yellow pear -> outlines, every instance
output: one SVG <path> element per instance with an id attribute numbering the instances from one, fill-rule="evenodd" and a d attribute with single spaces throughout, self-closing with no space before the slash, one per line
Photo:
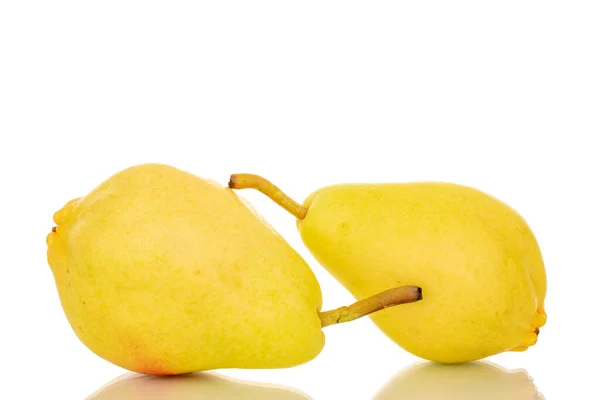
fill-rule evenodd
<path id="1" fill-rule="evenodd" d="M 236 174 L 231 176 L 230 187 L 235 189 L 254 188 L 266 194 L 297 217 L 297 225 L 303 241 L 317 260 L 358 299 L 407 282 L 422 287 L 424 301 L 374 314 L 370 317 L 392 340 L 411 353 L 423 358 L 444 363 L 459 363 L 483 358 L 506 351 L 523 351 L 536 343 L 540 327 L 545 323 L 544 301 L 546 293 L 546 277 L 541 253 L 531 229 L 517 212 L 499 200 L 477 189 L 457 184 L 429 182 L 388 184 L 341 184 L 323 188 L 310 195 L 302 205 L 296 203 L 270 182 L 256 175 Z"/>
<path id="2" fill-rule="evenodd" d="M 525 370 L 508 370 L 491 363 L 480 361 L 458 365 L 444 365 L 432 363 L 419 363 L 410 367 L 393 378 L 377 393 L 373 400 L 394 400 L 398 399 L 407 400 L 518 400 L 544 400 L 543 394 L 539 393 L 533 381 Z"/>
<path id="3" fill-rule="evenodd" d="M 129 168 L 110 177 L 86 196 L 70 201 L 54 215 L 55 226 L 47 237 L 48 257 L 64 312 L 72 328 L 81 341 L 100 357 L 129 370 L 154 375 L 171 375 L 218 368 L 272 368 L 293 366 L 309 361 L 319 353 L 324 345 L 323 326 L 354 319 L 384 307 L 420 299 L 419 287 L 411 286 L 398 287 L 351 306 L 320 313 L 322 297 L 319 285 L 308 265 L 279 235 L 255 214 L 230 189 L 172 167 L 160 164 L 145 164 Z"/>
<path id="4" fill-rule="evenodd" d="M 87 398 L 87 400 L 195 400 L 201 399 L 212 400 L 311 400 L 308 396 L 296 390 L 282 386 L 243 381 L 212 373 L 204 372 L 166 378 L 129 373 L 114 380 Z"/>

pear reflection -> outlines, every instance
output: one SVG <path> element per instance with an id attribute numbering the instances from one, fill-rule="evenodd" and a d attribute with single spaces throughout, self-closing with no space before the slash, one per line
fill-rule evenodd
<path id="1" fill-rule="evenodd" d="M 261 384 L 238 380 L 212 373 L 199 373 L 170 377 L 157 377 L 128 373 L 106 385 L 97 392 L 88 397 L 87 400 L 180 400 L 202 399 L 211 400 L 231 400 L 236 399 L 259 400 L 311 400 L 308 396 L 293 389 L 274 385 Z"/>
<path id="2" fill-rule="evenodd" d="M 479 400 L 483 399 L 490 400 L 539 400 L 545 398 L 538 391 L 532 380 L 525 370 L 508 370 L 488 362 L 474 362 L 460 365 L 443 365 L 432 363 L 418 363 L 401 372 L 389 381 L 372 400 L 395 400 L 399 399 L 408 400 Z"/>

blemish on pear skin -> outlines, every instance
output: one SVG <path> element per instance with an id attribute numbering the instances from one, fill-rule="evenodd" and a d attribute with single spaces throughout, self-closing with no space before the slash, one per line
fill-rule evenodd
<path id="1" fill-rule="evenodd" d="M 161 361 L 152 358 L 147 355 L 144 344 L 137 340 L 133 337 L 125 338 L 125 346 L 130 350 L 134 360 L 134 365 L 132 369 L 133 371 L 144 374 L 160 376 L 175 375 L 169 371 L 162 365 Z"/>
<path id="2" fill-rule="evenodd" d="M 149 361 L 139 366 L 138 372 L 150 375 L 164 376 L 175 375 L 163 367 L 159 365 L 158 361 Z"/>

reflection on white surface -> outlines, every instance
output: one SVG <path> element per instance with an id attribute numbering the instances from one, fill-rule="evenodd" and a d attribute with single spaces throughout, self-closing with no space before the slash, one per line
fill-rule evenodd
<path id="1" fill-rule="evenodd" d="M 454 365 L 443 365 L 432 363 L 418 363 L 399 373 L 387 383 L 372 400 L 413 400 L 417 399 L 422 400 L 535 400 L 544 399 L 525 370 L 508 370 L 488 362 L 473 362 L 468 364 Z"/>
<path id="2" fill-rule="evenodd" d="M 193 400 L 201 399 L 212 400 L 234 400 L 238 399 L 251 400 L 311 400 L 308 396 L 294 389 L 273 385 L 242 381 L 212 373 L 199 373 L 170 377 L 157 377 L 128 373 L 109 383 L 86 399 L 89 400 Z"/>

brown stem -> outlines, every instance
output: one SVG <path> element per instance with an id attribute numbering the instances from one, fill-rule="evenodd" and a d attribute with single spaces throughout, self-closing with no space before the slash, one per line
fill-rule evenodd
<path id="1" fill-rule="evenodd" d="M 245 189 L 249 188 L 257 190 L 264 194 L 292 214 L 298 219 L 303 220 L 309 210 L 302 205 L 296 202 L 288 196 L 276 186 L 266 179 L 257 175 L 249 174 L 232 174 L 229 183 L 229 188 L 234 189 Z"/>
<path id="2" fill-rule="evenodd" d="M 411 285 L 398 287 L 379 293 L 375 295 L 359 301 L 351 305 L 332 310 L 318 313 L 322 323 L 322 327 L 354 320 L 389 307 L 407 303 L 413 303 L 422 299 L 422 288 Z"/>

